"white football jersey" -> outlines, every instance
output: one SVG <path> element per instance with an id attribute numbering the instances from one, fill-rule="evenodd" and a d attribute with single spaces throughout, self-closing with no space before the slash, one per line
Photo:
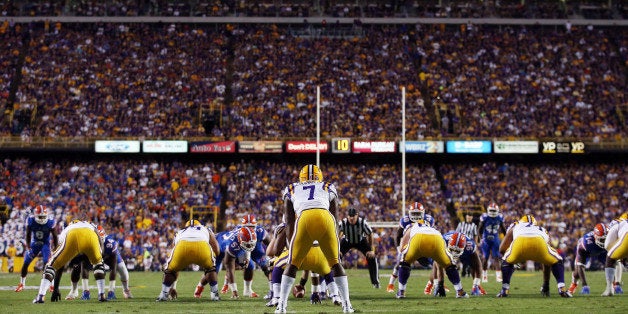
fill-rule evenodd
<path id="1" fill-rule="evenodd" d="M 530 237 L 541 236 L 547 242 L 549 242 L 549 236 L 544 228 L 536 225 L 533 225 L 529 223 L 525 223 L 519 222 L 513 228 L 513 240 L 519 237 Z"/>
<path id="2" fill-rule="evenodd" d="M 612 226 L 609 230 L 607 236 L 605 240 L 605 249 L 608 250 L 612 248 L 619 239 L 623 239 L 628 233 L 628 220 L 622 220 Z"/>
<path id="3" fill-rule="evenodd" d="M 284 200 L 291 200 L 293 204 L 296 216 L 300 216 L 303 211 L 308 209 L 319 208 L 329 210 L 330 204 L 337 196 L 337 191 L 334 185 L 328 182 L 306 182 L 302 183 L 293 183 L 287 186 L 284 191 Z"/>
<path id="4" fill-rule="evenodd" d="M 204 226 L 190 226 L 180 230 L 177 234 L 174 241 L 175 244 L 182 240 L 193 242 L 202 241 L 209 242 L 210 237 L 208 229 Z"/>
<path id="5" fill-rule="evenodd" d="M 419 233 L 422 234 L 429 234 L 442 235 L 439 231 L 432 227 L 426 224 L 413 223 L 411 228 L 410 231 L 410 237 L 412 237 Z"/>

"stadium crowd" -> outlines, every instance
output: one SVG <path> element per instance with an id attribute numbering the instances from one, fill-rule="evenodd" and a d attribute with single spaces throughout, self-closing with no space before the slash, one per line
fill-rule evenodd
<path id="1" fill-rule="evenodd" d="M 20 31 L 26 43 L 15 39 L 16 29 L 11 29 L 0 36 L 10 38 L 9 45 L 2 47 L 3 62 L 10 69 L 3 77 L 2 107 L 6 115 L 0 126 L 0 134 L 7 136 L 67 138 L 104 137 L 178 138 L 210 135 L 222 138 L 257 138 L 266 139 L 314 137 L 316 95 L 315 86 L 321 86 L 321 128 L 323 137 L 398 138 L 401 131 L 401 86 L 407 87 L 407 138 L 474 137 L 592 138 L 596 140 L 619 140 L 626 137 L 625 60 L 628 50 L 624 28 L 594 28 L 494 27 L 468 24 L 458 27 L 435 25 L 370 26 L 364 36 L 345 38 L 315 38 L 291 35 L 289 28 L 274 25 L 198 26 L 183 24 L 162 25 L 106 24 L 25 26 L 33 29 Z M 11 80 L 16 80 L 14 103 L 9 101 Z M 217 113 L 214 123 L 206 124 L 207 114 Z"/>
<path id="2" fill-rule="evenodd" d="M 1 14 L 11 16 L 57 16 L 64 15 L 87 16 L 194 16 L 201 17 L 232 16 L 267 17 L 312 17 L 323 16 L 333 18 L 431 17 L 444 18 L 484 18 L 489 17 L 512 18 L 565 18 L 575 15 L 591 19 L 600 18 L 609 19 L 626 15 L 625 5 L 620 1 L 580 0 L 560 2 L 550 1 L 518 1 L 514 0 L 494 1 L 461 1 L 457 0 L 445 1 L 428 0 L 416 1 L 399 0 L 395 1 L 376 0 L 360 1 L 324 1 L 302 0 L 264 1 L 222 0 L 218 1 L 152 0 L 148 1 L 138 0 L 116 0 L 98 1 L 86 0 L 74 1 L 70 3 L 42 0 L 23 3 L 12 1 L 0 4 Z"/>
<path id="3" fill-rule="evenodd" d="M 299 168 L 297 164 L 262 161 L 244 161 L 228 164 L 213 162 L 183 163 L 176 161 L 102 161 L 90 162 L 64 161 L 38 161 L 27 159 L 5 159 L 0 166 L 0 200 L 11 207 L 10 217 L 2 227 L 2 241 L 19 243 L 24 237 L 24 220 L 36 205 L 45 204 L 51 208 L 60 227 L 75 219 L 85 219 L 104 225 L 108 231 L 124 239 L 124 256 L 132 267 L 159 270 L 166 257 L 166 249 L 191 206 L 219 206 L 222 197 L 227 201 L 224 222 L 225 230 L 234 227 L 244 214 L 255 213 L 259 223 L 269 230 L 278 223 L 282 206 L 280 189 L 293 180 Z M 608 222 L 619 215 L 628 205 L 626 190 L 626 164 L 564 165 L 532 165 L 488 162 L 483 164 L 410 165 L 407 170 L 407 201 L 421 201 L 436 220 L 436 227 L 444 233 L 456 228 L 460 214 L 470 205 L 485 205 L 492 200 L 498 202 L 508 224 L 527 212 L 535 215 L 549 231 L 554 245 L 570 259 L 578 239 L 600 222 Z M 401 188 L 400 167 L 386 164 L 361 165 L 325 164 L 326 179 L 336 184 L 342 200 L 340 218 L 344 217 L 349 207 L 358 208 L 361 215 L 369 221 L 397 222 L 401 217 Z M 390 228 L 375 228 L 375 242 L 382 267 L 391 267 L 396 261 L 395 230 Z M 220 195 L 220 182 L 224 176 L 227 195 Z M 358 256 L 348 257 L 348 263 L 354 263 Z M 146 259 L 153 262 L 143 266 Z"/>

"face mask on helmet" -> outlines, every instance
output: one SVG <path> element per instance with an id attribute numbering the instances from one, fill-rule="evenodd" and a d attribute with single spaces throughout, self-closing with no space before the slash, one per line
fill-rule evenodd
<path id="1" fill-rule="evenodd" d="M 487 215 L 490 217 L 497 217 L 499 214 L 499 208 L 495 203 L 491 203 L 487 208 Z"/>
<path id="2" fill-rule="evenodd" d="M 35 208 L 34 213 L 35 221 L 39 224 L 46 224 L 48 220 L 48 209 L 43 205 L 39 205 Z"/>
<path id="3" fill-rule="evenodd" d="M 253 232 L 250 228 L 246 227 L 242 227 L 239 231 L 238 234 L 238 238 L 240 245 L 241 248 L 246 251 L 251 252 L 256 246 L 257 240 L 255 232 Z"/>
<path id="4" fill-rule="evenodd" d="M 594 234 L 595 242 L 600 248 L 604 248 L 606 237 L 607 237 L 608 229 L 606 225 L 602 223 L 600 223 L 595 226 L 594 230 Z"/>
<path id="5" fill-rule="evenodd" d="M 255 216 L 250 214 L 246 214 L 248 215 L 243 216 L 241 220 L 241 224 L 242 226 L 251 227 L 255 227 L 257 226 L 257 222 Z"/>
<path id="6" fill-rule="evenodd" d="M 303 183 L 304 182 L 322 182 L 323 180 L 323 176 L 322 172 L 318 166 L 311 164 L 304 166 L 301 170 L 299 176 L 299 182 Z"/>
<path id="7" fill-rule="evenodd" d="M 467 242 L 466 237 L 464 234 L 456 232 L 449 239 L 447 248 L 449 252 L 453 257 L 457 258 L 463 254 L 464 250 Z"/>
<path id="8" fill-rule="evenodd" d="M 424 219 L 425 210 L 424 207 L 421 203 L 416 202 L 412 204 L 411 203 L 408 214 L 409 218 L 412 222 L 416 222 Z"/>

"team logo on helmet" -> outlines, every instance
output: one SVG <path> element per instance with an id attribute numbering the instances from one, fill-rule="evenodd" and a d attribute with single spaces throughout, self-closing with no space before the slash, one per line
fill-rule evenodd
<path id="1" fill-rule="evenodd" d="M 257 226 L 257 222 L 255 216 L 251 214 L 245 214 L 241 219 L 241 224 L 242 226 L 251 227 L 255 227 Z"/>
<path id="2" fill-rule="evenodd" d="M 311 164 L 310 164 L 303 167 L 300 172 L 299 178 L 299 182 L 303 183 L 304 182 L 322 182 L 323 180 L 323 176 L 322 172 L 318 166 Z"/>
<path id="3" fill-rule="evenodd" d="M 499 214 L 499 208 L 497 204 L 495 203 L 490 203 L 488 207 L 487 208 L 487 215 L 490 217 L 497 217 Z"/>
<path id="4" fill-rule="evenodd" d="M 43 205 L 39 205 L 35 207 L 34 211 L 34 215 L 35 221 L 39 224 L 45 224 L 47 223 L 49 218 L 48 213 L 48 208 Z"/>
<path id="5" fill-rule="evenodd" d="M 424 207 L 421 203 L 417 202 L 413 202 L 409 207 L 408 213 L 409 217 L 412 222 L 416 222 L 420 220 L 423 220 L 425 216 L 425 209 Z"/>
<path id="6" fill-rule="evenodd" d="M 256 233 L 249 228 L 247 227 L 243 227 L 239 229 L 238 234 L 238 240 L 240 244 L 240 247 L 246 251 L 252 252 L 255 247 L 257 242 L 257 238 Z"/>
<path id="7" fill-rule="evenodd" d="M 451 255 L 455 258 L 457 258 L 462 255 L 466 246 L 467 240 L 466 236 L 464 234 L 457 232 L 456 232 L 452 234 L 447 243 L 447 249 Z"/>
<path id="8" fill-rule="evenodd" d="M 605 242 L 608 232 L 609 229 L 607 225 L 603 223 L 598 223 L 594 228 L 593 232 L 595 240 L 596 245 L 597 245 L 602 248 L 604 248 Z"/>

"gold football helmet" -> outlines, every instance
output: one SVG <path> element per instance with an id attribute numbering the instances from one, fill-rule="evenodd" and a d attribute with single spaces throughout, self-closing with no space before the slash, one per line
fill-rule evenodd
<path id="1" fill-rule="evenodd" d="M 311 164 L 310 164 L 303 167 L 300 172 L 299 178 L 299 182 L 303 183 L 304 182 L 322 182 L 323 180 L 323 176 L 322 172 L 318 166 Z"/>

